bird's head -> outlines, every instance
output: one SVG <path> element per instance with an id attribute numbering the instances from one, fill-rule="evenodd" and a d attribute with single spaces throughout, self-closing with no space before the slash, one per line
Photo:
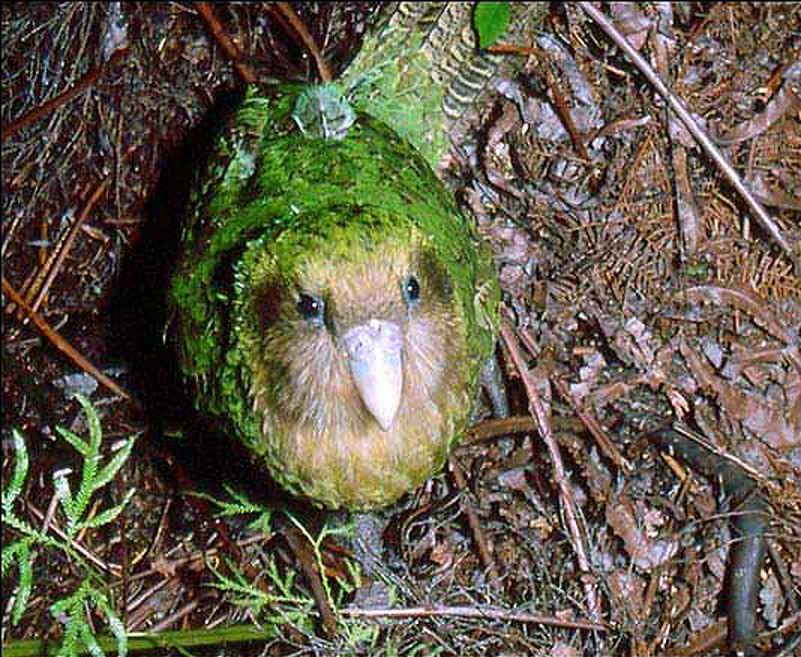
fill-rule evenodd
<path id="1" fill-rule="evenodd" d="M 264 419 L 262 433 L 266 448 L 285 469 L 296 468 L 301 481 L 327 467 L 339 470 L 339 489 L 357 485 L 367 471 L 401 469 L 409 464 L 414 477 L 441 464 L 455 430 L 455 415 L 461 424 L 470 404 L 465 388 L 467 349 L 465 317 L 455 286 L 432 241 L 409 221 L 364 216 L 360 222 L 319 222 L 317 230 L 290 234 L 267 243 L 253 243 L 237 274 L 243 323 L 237 332 L 250 369 L 253 404 Z M 392 498 L 400 494 L 390 485 Z"/>

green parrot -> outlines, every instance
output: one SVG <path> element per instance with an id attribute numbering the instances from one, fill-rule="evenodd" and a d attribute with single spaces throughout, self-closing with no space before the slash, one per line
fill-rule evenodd
<path id="1" fill-rule="evenodd" d="M 337 84 L 318 87 L 284 84 L 265 93 L 252 88 L 217 140 L 211 161 L 200 176 L 189 203 L 180 256 L 169 291 L 170 325 L 184 377 L 198 411 L 213 418 L 223 432 L 240 440 L 277 482 L 294 494 L 331 509 L 367 510 L 388 505 L 438 472 L 468 424 L 484 364 L 493 357 L 500 293 L 492 256 L 433 169 L 447 148 L 444 106 L 454 85 L 432 82 L 431 53 L 420 46 L 442 19 L 426 22 L 409 7 L 394 10 Z"/>

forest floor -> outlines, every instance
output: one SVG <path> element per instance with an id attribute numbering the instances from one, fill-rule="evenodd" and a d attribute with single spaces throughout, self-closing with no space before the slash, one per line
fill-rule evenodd
<path id="1" fill-rule="evenodd" d="M 137 254 L 163 248 L 151 216 L 173 213 L 161 193 L 186 172 L 186 142 L 204 137 L 207 115 L 244 85 L 219 43 L 229 37 L 257 80 L 317 80 L 313 60 L 275 3 L 213 5 L 220 29 L 216 39 L 192 3 L 9 3 L 2 6 L 3 518 L 3 646 L 33 655 L 67 639 L 77 654 L 81 634 L 108 636 L 111 618 L 151 641 L 129 645 L 148 654 L 259 654 L 630 655 L 727 655 L 737 640 L 757 654 L 800 654 L 801 616 L 801 278 L 794 268 L 801 259 L 801 10 L 797 3 L 618 4 L 611 18 L 696 117 L 771 216 L 775 231 L 767 230 L 628 59 L 577 5 L 554 3 L 541 31 L 509 46 L 510 67 L 486 90 L 457 142 L 445 178 L 494 250 L 504 296 L 499 347 L 513 417 L 478 422 L 455 451 L 447 471 L 387 511 L 380 588 L 355 576 L 345 522 L 288 501 L 256 502 L 243 499 L 239 484 L 259 485 L 261 475 L 233 445 L 207 445 L 201 437 L 175 448 L 144 399 L 163 383 L 148 376 L 135 331 L 160 327 L 160 310 L 146 302 L 167 293 L 150 285 Z M 309 3 L 296 8 L 333 71 L 341 71 L 356 51 L 374 9 L 370 3 Z M 103 433 L 100 443 L 63 440 L 60 429 L 100 438 L 74 394 L 89 398 Z M 121 388 L 111 389 L 76 363 L 76 353 Z M 106 481 L 86 464 L 110 461 L 122 455 Z M 27 445 L 27 472 L 15 441 L 12 427 Z M 102 515 L 124 501 L 119 514 Z"/>

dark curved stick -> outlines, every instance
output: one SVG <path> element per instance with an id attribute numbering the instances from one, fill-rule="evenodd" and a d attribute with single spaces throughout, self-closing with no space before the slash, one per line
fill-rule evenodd
<path id="1" fill-rule="evenodd" d="M 756 611 L 760 582 L 760 573 L 765 557 L 767 545 L 765 534 L 769 521 L 767 501 L 756 487 L 756 482 L 738 465 L 722 457 L 692 439 L 694 434 L 680 425 L 676 424 L 651 433 L 650 437 L 657 439 L 662 447 L 674 453 L 691 467 L 711 479 L 719 481 L 726 496 L 732 500 L 733 525 L 739 537 L 732 545 L 724 590 L 725 606 L 728 617 L 728 644 L 731 649 L 739 649 L 750 645 L 754 639 L 756 620 Z"/>

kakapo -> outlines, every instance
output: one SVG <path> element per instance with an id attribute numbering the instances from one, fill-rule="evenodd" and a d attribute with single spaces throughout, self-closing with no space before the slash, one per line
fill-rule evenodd
<path id="1" fill-rule="evenodd" d="M 290 491 L 325 507 L 365 510 L 389 504 L 438 472 L 468 423 L 484 365 L 493 354 L 500 293 L 490 251 L 433 170 L 447 143 L 445 128 L 449 98 L 457 98 L 465 80 L 438 76 L 437 56 L 425 50 L 445 12 L 470 17 L 469 5 L 439 7 L 436 21 L 419 19 L 433 7 L 422 2 L 423 9 L 394 9 L 335 86 L 317 87 L 287 84 L 264 93 L 252 88 L 218 139 L 210 163 L 200 175 L 189 204 L 179 260 L 170 288 L 171 325 L 182 371 L 198 411 L 213 418 L 221 431 L 242 441 L 275 480 Z M 475 65 L 473 74 L 482 84 L 491 74 Z"/>

